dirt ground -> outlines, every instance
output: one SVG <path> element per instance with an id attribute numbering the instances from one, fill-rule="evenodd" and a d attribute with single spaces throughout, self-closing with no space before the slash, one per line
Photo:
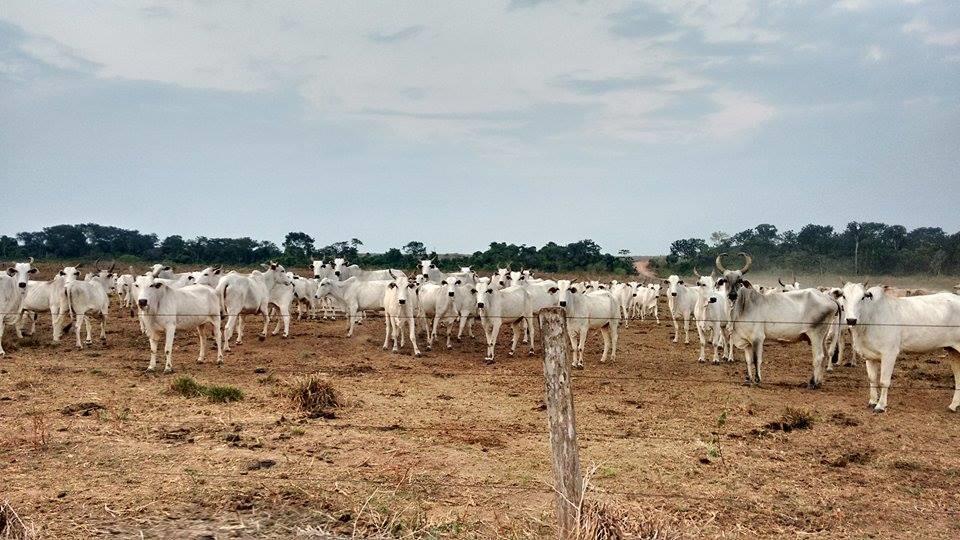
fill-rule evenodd
<path id="1" fill-rule="evenodd" d="M 381 351 L 383 321 L 369 318 L 352 339 L 345 338 L 346 321 L 293 321 L 290 339 L 255 340 L 258 317 L 249 317 L 247 341 L 226 356 L 225 366 L 196 363 L 196 335 L 184 332 L 176 340 L 173 375 L 145 374 L 149 349 L 134 320 L 114 309 L 106 343 L 78 352 L 67 337 L 58 347 L 50 344 L 49 318 L 42 318 L 35 337 L 10 342 L 0 366 L 0 496 L 43 538 L 216 538 L 360 536 L 487 537 L 549 537 L 554 535 L 541 358 L 508 358 L 503 335 L 494 365 L 484 364 L 482 342 L 467 337 L 451 351 L 433 349 L 420 359 Z M 618 361 L 599 365 L 599 336 L 590 338 L 585 370 L 574 372 L 575 403 L 583 468 L 592 470 L 590 499 L 610 501 L 647 526 L 686 537 L 956 538 L 960 517 L 960 417 L 947 412 L 953 382 L 947 362 L 938 355 L 906 356 L 898 362 L 887 414 L 869 413 L 863 366 L 837 368 L 819 391 L 804 388 L 811 371 L 808 344 L 768 344 L 763 388 L 742 386 L 744 363 L 699 364 L 696 332 L 690 345 L 670 343 L 671 327 L 665 324 L 635 321 L 622 331 Z M 310 372 L 323 372 L 347 403 L 319 418 L 307 418 L 282 394 L 288 380 Z M 185 373 L 202 383 L 233 385 L 245 393 L 243 401 L 225 404 L 173 394 L 170 382 Z M 788 406 L 813 414 L 812 427 L 785 432 L 766 425 L 780 420 Z"/>

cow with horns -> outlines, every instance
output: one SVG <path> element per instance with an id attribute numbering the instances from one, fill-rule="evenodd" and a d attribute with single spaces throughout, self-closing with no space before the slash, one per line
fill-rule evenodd
<path id="1" fill-rule="evenodd" d="M 16 324 L 20 316 L 20 308 L 27 291 L 27 286 L 31 275 L 36 273 L 37 269 L 32 266 L 33 260 L 32 256 L 27 263 L 16 263 L 0 275 L 0 340 L 2 340 L 5 326 Z M 4 356 L 5 352 L 0 344 L 0 357 Z"/>
<path id="2" fill-rule="evenodd" d="M 739 270 L 729 270 L 723 264 L 722 260 L 726 253 L 718 255 L 715 262 L 717 270 L 723 273 L 717 284 L 725 287 L 731 304 L 729 330 L 733 346 L 744 350 L 747 367 L 747 382 L 759 385 L 762 381 L 761 369 L 764 341 L 768 339 L 783 341 L 795 341 L 804 336 L 811 342 L 813 365 L 813 373 L 809 383 L 810 388 L 818 388 L 822 383 L 828 349 L 827 340 L 831 324 L 838 325 L 840 309 L 837 302 L 812 289 L 765 295 L 753 289 L 750 283 L 743 277 L 752 267 L 752 257 L 741 251 L 745 265 Z"/>

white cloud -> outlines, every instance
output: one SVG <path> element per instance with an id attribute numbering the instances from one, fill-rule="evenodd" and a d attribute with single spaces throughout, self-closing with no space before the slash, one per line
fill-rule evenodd
<path id="1" fill-rule="evenodd" d="M 881 62 L 887 57 L 883 49 L 877 45 L 870 45 L 867 49 L 865 56 L 866 61 L 876 64 Z"/>
<path id="2" fill-rule="evenodd" d="M 456 136 L 468 138 L 522 127 L 524 115 L 544 106 L 565 106 L 593 111 L 585 117 L 587 134 L 626 139 L 687 136 L 703 132 L 696 125 L 667 118 L 649 119 L 650 114 L 678 101 L 683 92 L 702 91 L 718 83 L 680 64 L 684 57 L 672 49 L 681 32 L 668 33 L 673 38 L 619 39 L 610 33 L 609 15 L 634 5 L 630 0 L 618 0 L 598 6 L 570 0 L 536 9 L 508 9 L 507 3 L 460 1 L 426 6 L 417 3 L 381 2 L 360 8 L 348 3 L 266 5 L 261 3 L 228 4 L 204 3 L 128 3 L 64 4 L 39 0 L 8 5 L 1 17 L 23 28 L 31 38 L 20 47 L 26 53 L 58 67 L 90 71 L 97 77 L 161 82 L 191 88 L 241 92 L 295 91 L 313 108 L 329 117 L 416 139 Z M 771 43 L 781 36 L 759 24 L 760 1 L 738 0 L 720 6 L 705 0 L 682 0 L 659 5 L 682 27 L 696 28 L 708 43 L 732 42 Z M 592 79 L 666 78 L 664 84 L 597 94 L 579 94 L 556 84 L 558 78 L 574 72 Z M 756 61 L 769 61 L 773 55 L 757 54 Z M 738 130 L 710 129 L 717 136 Z"/>
<path id="3" fill-rule="evenodd" d="M 752 96 L 728 91 L 718 91 L 711 95 L 711 99 L 722 108 L 717 112 L 707 115 L 706 130 L 715 137 L 724 138 L 739 135 L 746 131 L 754 129 L 771 119 L 776 114 L 776 109 Z"/>
<path id="4" fill-rule="evenodd" d="M 839 10 L 855 12 L 862 11 L 870 7 L 873 2 L 870 0 L 839 0 L 833 4 L 834 8 Z"/>
<path id="5" fill-rule="evenodd" d="M 924 17 L 916 17 L 902 27 L 903 33 L 918 35 L 923 42 L 927 44 L 951 47 L 960 45 L 960 29 L 944 30 L 935 29 Z"/>

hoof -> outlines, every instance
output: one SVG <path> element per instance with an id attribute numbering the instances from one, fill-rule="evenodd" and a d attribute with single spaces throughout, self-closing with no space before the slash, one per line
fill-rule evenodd
<path id="1" fill-rule="evenodd" d="M 147 373 L 151 373 L 155 372 L 155 368 L 153 367 L 149 367 L 145 370 Z"/>
<path id="2" fill-rule="evenodd" d="M 509 351 L 511 352 L 508 352 L 508 356 L 512 357 L 514 356 L 514 352 L 513 351 Z"/>
<path id="3" fill-rule="evenodd" d="M 421 358 L 422 357 L 422 353 L 418 352 L 413 355 L 418 358 Z"/>
<path id="4" fill-rule="evenodd" d="M 720 365 L 720 361 L 719 360 L 715 360 L 711 362 L 713 363 L 711 364 L 716 365 Z"/>
<path id="5" fill-rule="evenodd" d="M 958 411 L 958 407 L 948 406 L 948 410 L 953 413 L 959 412 Z"/>
<path id="6" fill-rule="evenodd" d="M 536 354 L 534 350 L 532 349 L 531 348 L 528 352 L 528 356 L 534 356 Z"/>
<path id="7" fill-rule="evenodd" d="M 872 411 L 876 414 L 881 414 L 885 412 L 885 409 L 879 408 L 874 407 Z"/>
<path id="8" fill-rule="evenodd" d="M 706 361 L 705 359 L 701 357 L 702 358 L 698 358 L 698 363 L 705 363 Z"/>
<path id="9" fill-rule="evenodd" d="M 90 346 L 88 345 L 92 345 L 92 340 L 84 340 L 84 344 Z"/>
<path id="10" fill-rule="evenodd" d="M 263 341 L 266 339 L 266 335 L 262 334 L 258 335 L 258 340 L 262 342 Z"/>
<path id="11" fill-rule="evenodd" d="M 451 350 L 453 349 L 452 345 L 447 345 L 447 350 Z"/>
<path id="12" fill-rule="evenodd" d="M 235 342 L 235 345 L 238 346 L 242 345 L 244 343 L 240 340 L 239 340 Z"/>
<path id="13" fill-rule="evenodd" d="M 169 374 L 173 372 L 173 369 L 171 368 L 165 368 L 164 370 L 164 374 Z"/>
<path id="14" fill-rule="evenodd" d="M 426 350 L 428 351 L 432 351 L 432 346 L 428 345 L 427 347 L 426 345 Z"/>
<path id="15" fill-rule="evenodd" d="M 388 346 L 384 346 L 383 345 L 382 350 L 386 351 L 390 348 Z"/>
<path id="16" fill-rule="evenodd" d="M 575 369 L 583 370 L 584 368 L 585 367 L 581 364 L 577 364 L 572 367 Z"/>
<path id="17" fill-rule="evenodd" d="M 873 403 L 868 403 L 868 405 L 866 406 L 868 410 L 874 410 L 875 408 L 875 404 Z"/>

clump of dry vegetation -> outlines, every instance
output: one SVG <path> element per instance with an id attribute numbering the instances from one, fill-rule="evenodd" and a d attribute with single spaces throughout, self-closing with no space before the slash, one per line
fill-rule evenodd
<path id="1" fill-rule="evenodd" d="M 0 505 L 0 539 L 7 540 L 31 540 L 38 537 L 37 532 L 33 526 L 28 526 L 20 517 L 10 504 L 9 501 L 3 501 Z"/>
<path id="2" fill-rule="evenodd" d="M 191 377 L 186 375 L 181 375 L 174 380 L 171 384 L 171 391 L 189 398 L 205 396 L 212 402 L 221 403 L 228 403 L 242 400 L 244 396 L 242 390 L 233 386 L 219 385 L 204 385 L 199 383 Z"/>
<path id="3" fill-rule="evenodd" d="M 626 538 L 648 540 L 667 540 L 680 538 L 680 534 L 664 516 L 632 512 L 610 501 L 598 501 L 588 500 L 581 503 L 579 526 L 577 533 L 577 538 L 585 540 L 617 540 Z"/>
<path id="4" fill-rule="evenodd" d="M 786 407 L 780 419 L 766 424 L 763 428 L 773 431 L 782 431 L 786 433 L 796 430 L 807 429 L 812 429 L 814 422 L 814 417 L 811 411 L 789 407 Z"/>
<path id="5" fill-rule="evenodd" d="M 295 379 L 288 383 L 287 387 L 283 393 L 289 398 L 294 407 L 305 412 L 309 416 L 313 418 L 324 416 L 329 416 L 331 409 L 342 407 L 345 403 L 341 396 L 328 379 L 318 373 L 313 373 Z"/>

